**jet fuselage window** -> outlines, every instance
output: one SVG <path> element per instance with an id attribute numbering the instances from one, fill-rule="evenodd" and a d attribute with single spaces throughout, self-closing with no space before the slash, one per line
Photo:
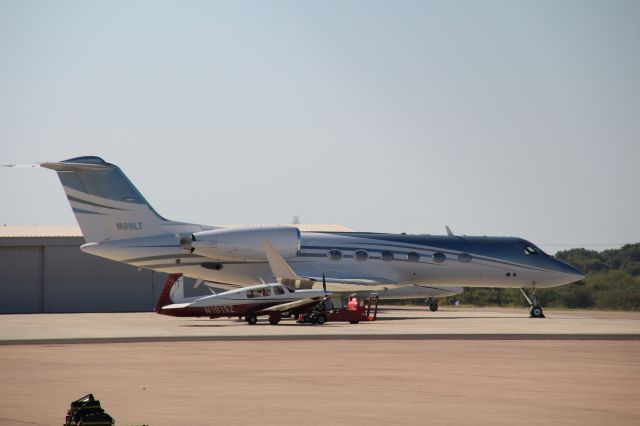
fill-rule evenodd
<path id="1" fill-rule="evenodd" d="M 440 252 L 437 252 L 433 254 L 433 259 L 435 263 L 441 263 L 445 262 L 446 258 L 445 254 Z"/>
<path id="2" fill-rule="evenodd" d="M 383 261 L 391 261 L 394 259 L 394 255 L 393 252 L 388 251 L 384 251 L 381 255 Z"/>
<path id="3" fill-rule="evenodd" d="M 329 258 L 332 260 L 340 260 L 342 257 L 342 253 L 338 250 L 330 250 L 329 253 Z"/>
<path id="4" fill-rule="evenodd" d="M 363 261 L 367 260 L 368 256 L 368 254 L 366 251 L 362 250 L 356 250 L 354 254 L 355 259 L 359 261 Z"/>
<path id="5" fill-rule="evenodd" d="M 414 252 L 409 252 L 407 255 L 407 260 L 412 262 L 416 262 L 418 261 L 420 257 L 418 253 Z"/>
<path id="6" fill-rule="evenodd" d="M 466 253 L 462 253 L 458 255 L 458 260 L 463 263 L 467 263 L 471 262 L 472 258 L 470 254 Z"/>

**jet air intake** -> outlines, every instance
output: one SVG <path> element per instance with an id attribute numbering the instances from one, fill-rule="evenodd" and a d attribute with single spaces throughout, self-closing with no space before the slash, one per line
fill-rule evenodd
<path id="1" fill-rule="evenodd" d="M 269 241 L 283 258 L 295 257 L 300 249 L 301 241 L 299 228 L 288 226 L 274 227 L 226 228 L 200 232 L 182 238 L 180 244 L 183 249 L 199 255 L 219 260 L 254 261 L 266 261 L 267 257 L 262 246 L 262 241 Z"/>

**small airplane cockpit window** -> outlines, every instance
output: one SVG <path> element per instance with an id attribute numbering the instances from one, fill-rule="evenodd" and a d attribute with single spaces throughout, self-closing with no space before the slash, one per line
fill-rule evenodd
<path id="1" fill-rule="evenodd" d="M 259 289 L 260 293 L 261 291 L 261 296 L 270 296 L 272 294 L 271 289 L 267 287 L 268 288 Z"/>
<path id="2" fill-rule="evenodd" d="M 285 294 L 285 291 L 283 287 L 281 286 L 275 286 L 277 287 L 273 287 L 274 296 L 275 295 L 280 295 Z"/>
<path id="3" fill-rule="evenodd" d="M 252 298 L 270 296 L 271 292 L 270 288 L 266 287 L 268 288 L 263 288 L 255 289 L 247 291 L 246 296 L 247 294 L 247 298 Z"/>
<path id="4" fill-rule="evenodd" d="M 356 250 L 354 254 L 354 258 L 359 261 L 363 261 L 367 260 L 368 256 L 368 254 L 366 251 L 362 250 Z"/>
<path id="5" fill-rule="evenodd" d="M 437 252 L 433 254 L 433 259 L 435 263 L 441 263 L 445 262 L 446 258 L 445 254 L 440 252 Z"/>
<path id="6" fill-rule="evenodd" d="M 472 259 L 471 255 L 467 253 L 462 253 L 458 255 L 458 260 L 463 263 L 470 263 Z"/>
<path id="7" fill-rule="evenodd" d="M 394 255 L 393 252 L 388 251 L 384 251 L 381 255 L 383 261 L 391 261 L 394 259 Z"/>
<path id="8" fill-rule="evenodd" d="M 342 253 L 338 250 L 330 250 L 329 253 L 329 258 L 332 260 L 340 260 L 342 257 Z"/>
<path id="9" fill-rule="evenodd" d="M 420 257 L 418 253 L 414 252 L 409 252 L 407 255 L 407 260 L 412 262 L 416 262 L 418 261 Z"/>

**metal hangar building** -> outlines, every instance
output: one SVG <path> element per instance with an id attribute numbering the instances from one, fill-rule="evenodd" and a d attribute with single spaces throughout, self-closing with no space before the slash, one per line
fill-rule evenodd
<path id="1" fill-rule="evenodd" d="M 0 314 L 21 313 L 127 312 L 138 312 L 153 311 L 168 275 L 83 253 L 79 248 L 85 242 L 79 227 L 75 226 L 0 226 Z M 302 231 L 333 231 L 350 232 L 350 228 L 340 225 L 294 224 Z M 194 289 L 195 280 L 185 279 L 185 296 L 196 296 L 207 290 L 205 286 Z M 222 227 L 233 227 L 249 225 L 216 225 Z"/>
<path id="2" fill-rule="evenodd" d="M 86 254 L 79 249 L 85 242 L 79 228 L 75 226 L 2 226 L 0 230 L 0 313 L 105 312 L 149 311 L 153 309 L 162 289 L 166 275 L 149 270 L 139 270 L 133 266 Z"/>

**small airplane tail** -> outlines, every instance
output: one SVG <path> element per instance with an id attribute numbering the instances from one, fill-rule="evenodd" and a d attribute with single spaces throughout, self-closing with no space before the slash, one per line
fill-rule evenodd
<path id="1" fill-rule="evenodd" d="M 39 166 L 56 171 L 80 227 L 87 243 L 144 237 L 168 233 L 189 233 L 205 230 L 204 226 L 170 221 L 159 215 L 117 166 L 106 162 L 99 157 L 88 156 L 75 158 L 59 162 L 44 162 Z"/>
<path id="2" fill-rule="evenodd" d="M 174 285 L 179 279 L 183 274 L 170 274 L 167 278 L 162 292 L 159 298 L 155 307 L 155 312 L 160 314 L 163 306 L 169 305 L 174 303 L 171 297 L 171 291 Z"/>

